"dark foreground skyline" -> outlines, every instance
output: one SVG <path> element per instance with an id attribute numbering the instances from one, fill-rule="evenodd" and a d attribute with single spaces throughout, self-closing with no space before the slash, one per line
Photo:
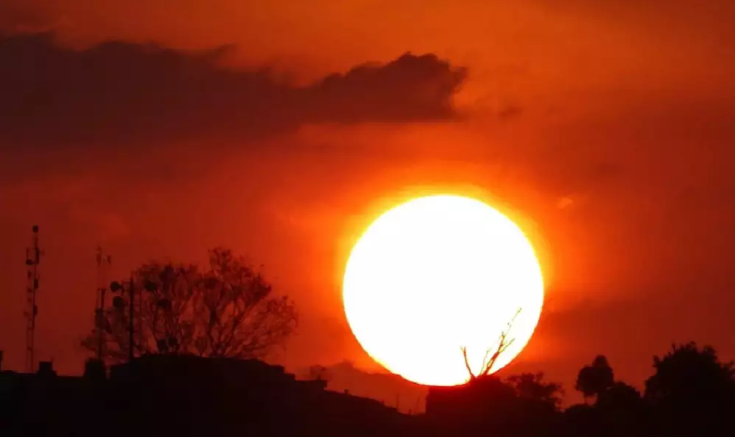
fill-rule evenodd
<path id="1" fill-rule="evenodd" d="M 735 428 L 730 415 L 735 406 L 735 381 L 733 363 L 721 363 L 713 349 L 690 344 L 673 346 L 667 354 L 654 358 L 655 373 L 647 379 L 644 393 L 615 378 L 614 371 L 604 356 L 599 356 L 580 370 L 575 388 L 584 394 L 586 403 L 560 408 L 561 386 L 545 380 L 543 373 L 527 373 L 502 379 L 493 375 L 477 376 L 461 387 L 429 387 L 425 413 L 403 413 L 376 400 L 326 389 L 327 382 L 321 373 L 301 380 L 279 367 L 256 360 L 199 357 L 192 355 L 145 355 L 127 363 L 113 365 L 108 372 L 103 362 L 92 358 L 86 362 L 84 377 L 60 377 L 49 362 L 41 362 L 36 373 L 0 372 L 0 425 L 5 435 L 79 435 L 92 436 L 126 435 L 331 436 L 439 436 L 450 435 L 475 436 L 610 436 L 731 435 Z"/>

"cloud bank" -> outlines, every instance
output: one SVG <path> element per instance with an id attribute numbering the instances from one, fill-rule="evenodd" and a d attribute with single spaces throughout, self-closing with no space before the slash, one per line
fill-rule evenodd
<path id="1" fill-rule="evenodd" d="M 366 64 L 354 67 L 345 73 L 334 73 L 306 86 L 296 86 L 277 81 L 268 70 L 240 71 L 223 66 L 222 57 L 230 49 L 225 46 L 202 52 L 185 52 L 155 45 L 115 41 L 103 43 L 84 50 L 74 50 L 57 45 L 51 32 L 0 37 L 0 97 L 0 145 L 118 145 L 198 139 L 256 137 L 270 136 L 292 131 L 302 125 L 315 123 L 406 122 L 448 120 L 458 117 L 451 100 L 466 78 L 466 70 L 452 65 L 432 54 L 418 55 L 407 53 L 386 64 Z"/>

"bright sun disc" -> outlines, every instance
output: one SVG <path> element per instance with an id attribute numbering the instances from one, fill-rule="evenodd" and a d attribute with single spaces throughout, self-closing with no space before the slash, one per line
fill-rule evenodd
<path id="1" fill-rule="evenodd" d="M 504 215 L 482 202 L 469 198 L 450 195 L 435 195 L 412 200 L 387 211 L 371 225 L 352 249 L 344 274 L 343 297 L 346 315 L 352 331 L 361 345 L 370 356 L 392 372 L 414 382 L 429 385 L 458 385 L 470 379 L 460 348 L 466 347 L 470 366 L 476 374 L 481 368 L 486 351 L 497 348 L 499 337 L 513 320 L 507 339 L 514 340 L 495 362 L 493 372 L 505 366 L 519 354 L 531 338 L 540 317 L 544 296 L 542 274 L 531 244 L 520 229 Z"/>

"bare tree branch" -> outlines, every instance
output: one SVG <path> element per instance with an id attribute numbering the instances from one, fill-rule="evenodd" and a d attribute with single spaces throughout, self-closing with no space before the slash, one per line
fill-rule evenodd
<path id="1" fill-rule="evenodd" d="M 470 367 L 467 355 L 467 349 L 464 345 L 461 349 L 464 359 L 465 366 L 470 376 L 470 380 L 475 379 L 476 377 L 472 371 L 471 367 Z"/>
<path id="2" fill-rule="evenodd" d="M 513 324 L 518 316 L 521 312 L 523 308 L 519 308 L 516 312 L 511 320 L 507 323 L 506 328 L 499 336 L 498 345 L 494 350 L 490 348 L 485 352 L 479 374 L 475 375 L 470 366 L 467 354 L 467 348 L 464 346 L 461 347 L 465 365 L 470 377 L 470 381 L 477 378 L 490 375 L 493 367 L 499 357 L 516 339 L 506 340 Z"/>

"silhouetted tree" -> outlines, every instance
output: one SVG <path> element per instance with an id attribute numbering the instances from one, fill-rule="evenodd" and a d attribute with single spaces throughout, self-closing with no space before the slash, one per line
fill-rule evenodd
<path id="1" fill-rule="evenodd" d="M 568 407 L 563 413 L 563 430 L 557 433 L 561 433 L 565 435 L 577 437 L 580 436 L 591 436 L 595 437 L 600 436 L 604 433 L 601 428 L 599 412 L 592 405 L 586 404 L 576 404 Z"/>
<path id="2" fill-rule="evenodd" d="M 227 249 L 217 248 L 209 251 L 209 264 L 205 268 L 194 264 L 177 264 L 153 262 L 142 265 L 134 273 L 135 290 L 134 341 L 136 354 L 156 353 L 161 354 L 191 354 L 208 357 L 252 358 L 264 356 L 271 348 L 282 343 L 294 330 L 297 316 L 294 305 L 287 297 L 274 295 L 271 286 L 260 273 Z M 129 308 L 125 302 L 129 297 L 118 296 L 104 312 L 103 352 L 106 359 L 115 362 L 127 359 L 129 341 L 128 330 Z M 97 333 L 95 329 L 81 344 L 90 351 L 96 351 L 98 342 Z"/>
<path id="3" fill-rule="evenodd" d="M 512 385 L 518 397 L 525 400 L 541 403 L 555 409 L 559 406 L 563 392 L 561 385 L 557 383 L 543 381 L 544 375 L 541 371 L 535 374 L 529 373 L 525 373 L 508 377 L 507 381 Z"/>
<path id="4" fill-rule="evenodd" d="M 614 376 L 613 371 L 604 355 L 598 355 L 593 361 L 591 365 L 586 365 L 579 371 L 575 387 L 575 389 L 581 392 L 587 403 L 587 398 L 598 395 L 602 392 L 610 387 L 614 384 Z"/>
<path id="5" fill-rule="evenodd" d="M 645 403 L 639 391 L 635 388 L 623 382 L 617 382 L 599 393 L 594 406 L 604 411 L 638 410 Z"/>
<path id="6" fill-rule="evenodd" d="M 707 346 L 700 349 L 694 342 L 681 345 L 673 345 L 671 351 L 662 357 L 654 356 L 654 365 L 655 373 L 646 381 L 645 397 L 652 405 L 657 415 L 659 426 L 665 433 L 681 435 L 706 435 L 711 434 L 722 435 L 726 432 L 733 433 L 732 413 L 735 412 L 735 372 L 732 362 L 724 363 L 719 360 L 713 347 Z"/>
<path id="7" fill-rule="evenodd" d="M 673 345 L 671 351 L 662 357 L 654 356 L 654 362 L 655 374 L 646 381 L 646 398 L 654 404 L 668 401 L 717 397 L 731 393 L 735 386 L 733 362 L 724 363 L 720 362 L 714 349 L 708 345 L 699 350 L 695 342 L 679 345 Z"/>

